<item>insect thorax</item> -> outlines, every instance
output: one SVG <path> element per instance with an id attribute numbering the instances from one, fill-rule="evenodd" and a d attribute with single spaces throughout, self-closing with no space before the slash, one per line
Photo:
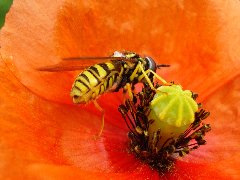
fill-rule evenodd
<path id="1" fill-rule="evenodd" d="M 139 77 L 143 76 L 142 75 L 142 70 L 140 69 L 136 70 L 136 69 L 139 64 L 139 62 L 144 70 L 148 69 L 148 64 L 147 64 L 145 59 L 143 58 L 138 57 L 136 58 L 132 58 L 125 61 L 123 67 L 123 73 L 121 77 L 121 81 L 119 83 L 117 87 L 114 91 L 116 92 L 120 90 L 118 89 L 124 88 L 126 84 L 130 83 L 132 87 L 133 86 L 138 83 L 142 81 L 144 79 Z"/>

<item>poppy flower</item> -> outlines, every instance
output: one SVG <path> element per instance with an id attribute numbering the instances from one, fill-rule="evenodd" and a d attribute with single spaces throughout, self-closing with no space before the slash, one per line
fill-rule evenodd
<path id="1" fill-rule="evenodd" d="M 128 130 L 117 109 L 122 100 L 122 92 L 105 94 L 98 99 L 99 104 L 105 109 L 105 125 L 103 133 L 100 139 L 96 141 L 93 137 L 99 129 L 101 124 L 100 119 L 101 114 L 95 109 L 92 103 L 85 105 L 73 105 L 69 96 L 69 91 L 77 72 L 69 72 L 49 73 L 36 71 L 38 67 L 55 64 L 60 61 L 62 57 L 85 56 L 106 56 L 117 50 L 131 50 L 138 53 L 151 56 L 158 63 L 172 64 L 170 68 L 163 69 L 157 72 L 169 81 L 174 80 L 185 88 L 196 92 L 200 95 L 199 100 L 204 104 L 204 108 L 210 111 L 212 115 L 207 119 L 212 126 L 212 130 L 207 137 L 208 144 L 185 157 L 177 160 L 173 171 L 161 177 L 171 179 L 196 179 L 207 178 L 224 179 L 228 178 L 235 179 L 240 178 L 239 160 L 240 136 L 238 132 L 240 96 L 239 91 L 240 73 L 240 38 L 239 34 L 240 2 L 236 1 L 156 1 L 97 1 L 84 1 L 78 2 L 67 0 L 60 0 L 55 2 L 15 0 L 6 18 L 5 25 L 1 31 L 0 92 L 1 118 L 0 135 L 1 178 L 55 179 L 91 179 L 95 178 L 102 179 L 149 179 L 159 178 L 159 174 L 127 152 L 127 135 Z"/>

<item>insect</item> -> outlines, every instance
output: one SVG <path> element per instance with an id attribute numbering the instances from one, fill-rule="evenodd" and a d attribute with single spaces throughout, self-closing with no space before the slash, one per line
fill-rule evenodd
<path id="1" fill-rule="evenodd" d="M 132 90 L 135 84 L 139 82 L 144 82 L 148 84 L 152 89 L 155 89 L 153 85 L 153 77 L 157 78 L 164 84 L 168 84 L 165 80 L 156 74 L 156 69 L 161 67 L 165 67 L 170 66 L 164 64 L 156 65 L 155 61 L 150 57 L 142 57 L 136 53 L 127 51 L 121 52 L 115 51 L 112 56 L 106 57 L 77 57 L 65 58 L 58 64 L 52 66 L 48 66 L 37 69 L 43 71 L 55 72 L 56 71 L 64 71 L 83 70 L 76 78 L 72 86 L 70 94 L 72 98 L 74 103 L 81 103 L 85 104 L 92 100 L 95 105 L 102 113 L 102 127 L 99 135 L 101 134 L 104 126 L 104 110 L 100 107 L 96 101 L 97 97 L 101 95 L 106 92 L 116 92 L 123 88 L 124 92 L 128 92 L 130 98 L 132 98 Z"/>

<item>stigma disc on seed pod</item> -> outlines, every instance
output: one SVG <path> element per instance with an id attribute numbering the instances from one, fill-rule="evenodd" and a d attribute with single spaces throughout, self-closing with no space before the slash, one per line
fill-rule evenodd
<path id="1" fill-rule="evenodd" d="M 157 92 L 154 97 L 150 104 L 151 111 L 149 115 L 149 119 L 155 120 L 149 127 L 149 132 L 150 134 L 160 129 L 162 134 L 169 136 L 171 135 L 176 136 L 184 132 L 188 127 L 195 119 L 195 113 L 198 109 L 198 105 L 196 101 L 192 97 L 192 92 L 188 90 L 183 90 L 181 86 L 172 84 L 174 85 L 168 86 L 162 86 L 157 89 Z"/>

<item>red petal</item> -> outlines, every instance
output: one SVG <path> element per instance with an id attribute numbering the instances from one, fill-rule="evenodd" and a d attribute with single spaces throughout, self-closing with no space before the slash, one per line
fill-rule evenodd
<path id="1" fill-rule="evenodd" d="M 165 77 L 170 81 L 174 81 L 180 83 L 185 87 L 200 93 L 204 97 L 218 87 L 232 75 L 238 73 L 240 65 L 239 56 L 240 37 L 239 38 L 240 23 L 238 23 L 240 16 L 240 4 L 236 1 L 227 2 L 212 1 L 197 2 L 189 1 L 166 1 L 162 2 L 156 1 L 142 1 L 141 3 L 125 2 L 114 2 L 109 3 L 88 1 L 88 3 L 68 1 L 60 1 L 52 3 L 21 1 L 16 0 L 7 17 L 6 22 L 6 26 L 3 28 L 1 40 L 2 52 L 7 57 L 12 56 L 12 61 L 17 68 L 18 75 L 22 82 L 33 91 L 42 97 L 56 101 L 66 102 L 70 102 L 69 94 L 69 90 L 73 81 L 74 74 L 70 73 L 50 73 L 36 72 L 35 68 L 55 63 L 60 61 L 61 57 L 76 56 L 92 56 L 96 55 L 103 56 L 111 54 L 114 50 L 131 50 L 151 56 L 156 59 L 159 63 L 169 63 L 172 65 Z M 161 73 L 165 72 L 163 69 Z"/>
<path id="2" fill-rule="evenodd" d="M 172 63 L 170 79 L 179 81 L 185 86 L 204 93 L 205 97 L 234 75 L 239 73 L 238 48 L 240 43 L 238 34 L 240 25 L 237 20 L 239 19 L 239 3 L 231 1 L 225 4 L 218 1 L 201 3 L 191 1 L 182 3 L 175 3 L 168 1 L 158 4 L 157 2 L 133 4 L 126 2 L 122 4 L 104 4 L 92 2 L 88 4 L 73 4 L 60 1 L 53 3 L 37 3 L 20 1 L 16 0 L 7 18 L 5 27 L 2 31 L 1 42 L 1 53 L 6 61 L 13 62 L 16 69 L 11 67 L 13 71 L 23 83 L 34 92 L 45 98 L 57 101 L 68 101 L 69 91 L 74 73 L 45 73 L 34 71 L 34 68 L 59 61 L 59 57 L 75 54 L 86 55 L 106 55 L 115 50 L 127 49 L 146 54 L 163 61 Z M 102 176 L 104 178 L 157 178 L 158 174 L 126 152 L 126 128 L 116 108 L 121 100 L 113 94 L 107 95 L 100 99 L 106 109 L 106 123 L 103 136 L 96 142 L 92 138 L 100 128 L 99 113 L 88 108 L 65 105 L 61 105 L 47 101 L 35 95 L 16 80 L 14 76 L 1 64 L 0 74 L 1 121 L 0 132 L 2 165 L 0 170 L 2 177 L 11 178 L 34 178 L 38 177 L 49 178 L 90 178 Z M 237 164 L 239 136 L 236 132 L 239 116 L 238 101 L 230 98 L 238 97 L 239 86 L 236 79 L 233 83 L 222 87 L 207 106 L 212 113 L 213 125 L 212 138 L 209 137 L 209 147 L 205 145 L 206 152 L 203 157 L 209 157 L 205 161 L 201 161 L 195 157 L 196 164 L 178 161 L 175 171 L 167 177 L 175 179 L 184 174 L 185 178 L 226 178 L 226 174 L 232 177 L 239 177 L 239 170 Z M 127 13 L 123 10 L 127 7 L 134 7 L 128 9 Z M 66 16 L 71 19 L 63 21 Z M 195 152 L 202 152 L 201 149 Z"/>
<path id="3" fill-rule="evenodd" d="M 32 94 L 24 87 L 1 65 L 1 76 L 0 96 L 2 107 L 0 110 L 2 117 L 0 129 L 1 136 L 2 162 L 5 165 L 0 168 L 2 176 L 11 178 L 28 177 L 35 178 L 39 177 L 48 178 L 56 177 L 68 178 L 72 177 L 77 178 L 91 178 L 99 176 L 105 178 L 136 178 L 141 179 L 158 177 L 158 173 L 152 170 L 146 165 L 135 159 L 133 155 L 127 153 L 127 145 L 126 128 L 123 128 L 124 124 L 119 114 L 114 114 L 110 117 L 106 117 L 106 122 L 104 132 L 101 138 L 97 141 L 93 139 L 100 126 L 99 117 L 92 113 L 88 113 L 85 109 L 73 106 L 56 104 L 42 99 Z M 232 114 L 229 114 L 225 111 L 221 113 L 222 119 L 218 119 L 213 110 L 213 118 L 217 119 L 213 126 L 212 136 L 208 138 L 208 145 L 196 151 L 195 156 L 191 161 L 186 163 L 179 161 L 178 160 L 175 171 L 165 176 L 173 179 L 177 177 L 200 178 L 225 178 L 227 175 L 233 177 L 239 177 L 239 170 L 237 164 L 239 135 L 234 132 L 237 126 L 239 117 L 239 113 L 235 110 L 239 102 L 233 101 L 229 101 L 224 109 L 233 108 Z M 217 102 L 220 96 L 225 98 L 226 92 L 230 99 L 236 95 L 239 90 L 238 80 L 237 78 L 234 84 L 229 84 L 233 89 L 229 91 L 220 90 L 214 99 L 214 105 L 209 103 L 210 108 L 216 107 L 215 102 Z M 229 125 L 227 121 L 228 116 L 235 114 Z M 199 161 L 198 157 L 205 157 L 204 161 Z M 231 127 L 226 129 L 222 123 Z"/>
<path id="4" fill-rule="evenodd" d="M 207 145 L 202 147 L 198 150 L 197 150 L 184 160 L 199 163 L 206 163 L 210 164 L 220 171 L 224 173 L 229 174 L 237 179 L 240 178 L 240 173 L 239 160 L 240 152 L 239 154 L 240 144 L 240 135 L 239 131 L 240 115 L 240 83 L 240 76 L 238 76 L 230 82 L 226 84 L 219 89 L 204 103 L 206 108 L 211 112 L 210 117 L 207 122 L 211 124 L 212 130 L 206 137 Z"/>

